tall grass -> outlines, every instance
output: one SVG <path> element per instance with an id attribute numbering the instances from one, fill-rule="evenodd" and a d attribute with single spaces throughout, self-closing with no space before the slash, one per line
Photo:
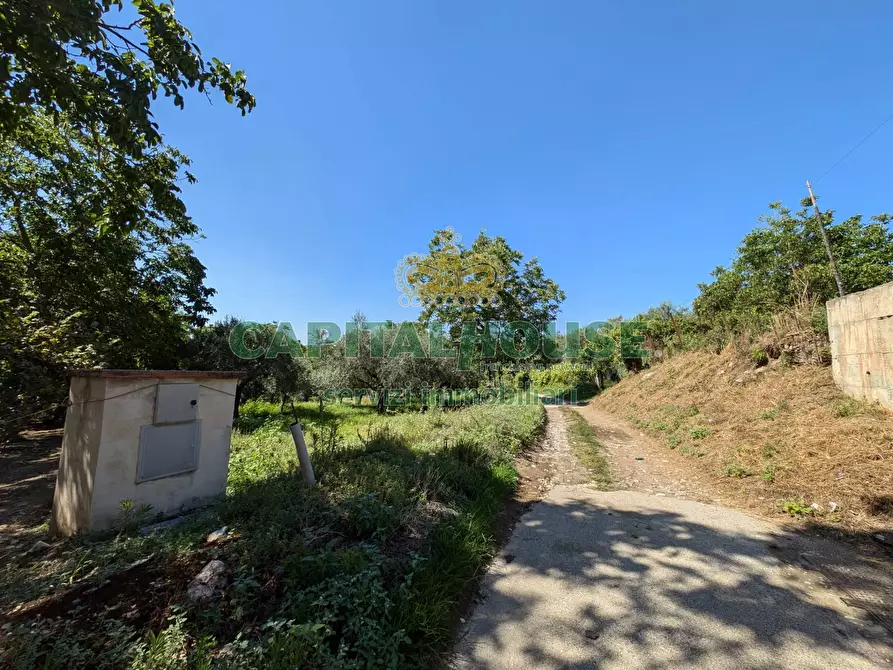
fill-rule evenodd
<path id="1" fill-rule="evenodd" d="M 112 603 L 96 603 L 85 610 L 68 609 L 60 621 L 22 620 L 5 631 L 0 658 L 11 667 L 127 667 L 171 667 L 282 668 L 430 667 L 449 646 L 457 603 L 496 549 L 492 531 L 517 479 L 512 456 L 538 438 L 544 422 L 543 407 L 479 406 L 459 411 L 379 416 L 361 407 L 330 405 L 322 420 L 310 417 L 310 405 L 296 407 L 304 422 L 319 483 L 311 489 L 302 484 L 288 427 L 291 410 L 283 417 L 275 405 L 251 403 L 243 408 L 241 429 L 234 434 L 226 499 L 188 528 L 157 534 L 152 541 L 153 563 L 161 573 L 155 591 L 175 583 L 174 594 L 160 612 L 148 592 L 127 593 L 137 613 L 127 620 L 104 612 Z M 231 583 L 220 600 L 197 610 L 182 606 L 187 579 L 163 572 L 177 561 L 199 566 L 213 556 L 226 562 Z M 147 538 L 123 535 L 91 548 L 113 562 L 118 555 L 109 543 L 131 547 L 126 556 L 131 561 Z M 201 551 L 205 533 L 226 524 L 235 540 Z"/>

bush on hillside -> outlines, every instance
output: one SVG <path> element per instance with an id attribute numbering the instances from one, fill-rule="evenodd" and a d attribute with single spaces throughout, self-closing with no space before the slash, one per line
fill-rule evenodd
<path id="1" fill-rule="evenodd" d="M 763 348 L 770 359 L 783 356 L 792 362 L 827 363 L 827 316 L 824 303 L 837 295 L 835 282 L 819 232 L 819 221 L 805 208 L 795 213 L 776 202 L 770 206 L 771 213 L 760 218 L 762 224 L 744 237 L 729 267 L 718 266 L 711 274 L 714 280 L 699 285 L 699 295 L 694 299 L 692 311 L 665 303 L 638 316 L 649 325 L 647 345 L 658 362 L 683 351 L 702 349 L 718 352 L 731 344 L 747 357 L 755 347 Z M 893 236 L 887 226 L 891 215 L 877 214 L 866 223 L 859 214 L 834 224 L 832 211 L 824 214 L 827 231 L 847 292 L 861 291 L 893 280 Z"/>
<path id="2" fill-rule="evenodd" d="M 565 361 L 539 370 L 535 370 L 530 373 L 530 381 L 538 390 L 549 391 L 556 397 L 563 397 L 571 392 L 576 391 L 578 397 L 591 395 L 600 390 L 604 382 L 597 368 L 591 365 L 570 361 Z"/>

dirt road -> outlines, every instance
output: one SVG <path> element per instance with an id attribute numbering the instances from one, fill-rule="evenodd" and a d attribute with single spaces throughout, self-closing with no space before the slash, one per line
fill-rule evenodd
<path id="1" fill-rule="evenodd" d="M 679 472 L 661 461 L 661 453 L 623 425 L 588 408 L 581 409 L 610 456 L 617 490 L 603 491 L 579 482 L 580 469 L 563 439 L 561 409 L 549 408 L 550 428 L 546 447 L 554 462 L 554 487 L 519 520 L 509 541 L 484 580 L 483 599 L 470 618 L 457 646 L 454 666 L 458 668 L 811 668 L 882 668 L 893 659 L 887 633 L 862 610 L 845 604 L 842 592 L 828 588 L 822 574 L 814 569 L 818 561 L 847 567 L 851 558 L 842 547 L 792 534 L 777 525 L 728 508 L 699 502 L 710 497 L 697 474 Z M 870 585 L 874 593 L 890 587 L 884 575 L 871 575 L 878 581 Z"/>

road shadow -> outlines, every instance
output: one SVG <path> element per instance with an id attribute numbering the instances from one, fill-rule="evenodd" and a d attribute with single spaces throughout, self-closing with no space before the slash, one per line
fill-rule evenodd
<path id="1" fill-rule="evenodd" d="M 708 522 L 693 522 L 688 513 L 642 508 L 620 510 L 580 499 L 558 500 L 546 499 L 521 519 L 514 535 L 484 581 L 485 595 L 458 645 L 454 668 L 556 668 L 633 667 L 642 669 L 676 667 L 848 667 L 875 667 L 885 650 L 883 628 L 846 619 L 839 599 L 814 584 L 820 577 L 802 567 L 803 539 L 736 513 L 741 520 L 730 525 L 705 506 Z M 875 593 L 889 592 L 892 584 L 882 572 L 862 573 L 862 588 Z M 815 541 L 807 550 L 809 560 L 843 564 L 850 559 L 846 553 L 826 552 Z M 878 639 L 864 640 L 867 630 Z M 697 503 L 672 501 L 686 507 Z"/>

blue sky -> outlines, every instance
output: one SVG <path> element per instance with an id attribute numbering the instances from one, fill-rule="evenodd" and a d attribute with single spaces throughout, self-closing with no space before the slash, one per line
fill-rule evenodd
<path id="1" fill-rule="evenodd" d="M 561 318 L 582 321 L 633 314 L 665 299 L 688 304 L 715 265 L 726 263 L 771 200 L 795 205 L 805 193 L 804 180 L 821 174 L 893 111 L 893 57 L 888 47 L 893 7 L 887 0 L 737 3 L 698 1 L 559 2 L 438 0 L 243 2 L 180 2 L 176 11 L 208 56 L 215 55 L 246 71 L 258 108 L 245 119 L 221 101 L 192 96 L 182 112 L 160 101 L 155 112 L 168 141 L 191 155 L 199 182 L 184 193 L 189 210 L 208 238 L 195 245 L 217 295 L 218 314 L 268 321 L 327 320 L 343 322 L 359 307 L 373 320 L 416 318 L 416 311 L 398 306 L 392 268 L 407 252 L 424 251 L 434 229 L 452 225 L 469 242 L 483 227 L 539 261 L 567 293 Z M 816 186 L 822 205 L 844 214 L 890 212 L 892 121 Z"/>

